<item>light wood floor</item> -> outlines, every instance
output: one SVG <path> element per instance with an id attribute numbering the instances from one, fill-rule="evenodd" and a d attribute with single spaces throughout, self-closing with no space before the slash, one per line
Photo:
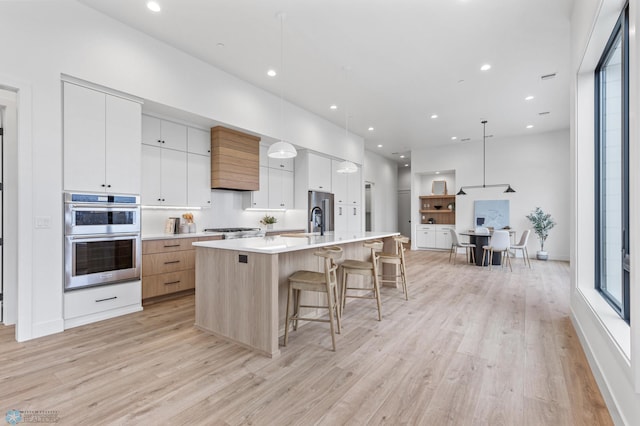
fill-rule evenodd
<path id="1" fill-rule="evenodd" d="M 62 424 L 85 425 L 114 424 L 139 425 L 172 424 L 248 424 L 259 425 L 310 424 L 537 425 L 611 425 L 611 421 L 568 316 L 568 263 L 536 261 L 532 272 L 515 261 L 513 273 L 467 265 L 450 265 L 444 252 L 407 252 L 410 301 L 406 302 L 400 290 L 383 288 L 383 322 L 377 322 L 375 303 L 369 300 L 349 301 L 343 317 L 344 334 L 337 336 L 337 353 L 332 352 L 327 324 L 312 323 L 293 333 L 278 359 L 268 359 L 194 329 L 194 296 L 147 306 L 143 312 L 69 330 L 63 333 L 23 343 L 14 342 L 12 327 L 0 327 L 0 415 L 9 410 L 57 410 Z"/>

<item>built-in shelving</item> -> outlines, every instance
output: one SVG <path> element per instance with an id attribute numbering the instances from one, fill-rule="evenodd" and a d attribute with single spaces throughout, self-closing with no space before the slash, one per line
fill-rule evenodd
<path id="1" fill-rule="evenodd" d="M 455 195 L 433 195 L 429 196 L 420 196 L 420 223 L 423 224 L 433 223 L 438 224 L 455 224 Z M 440 208 L 435 207 L 440 206 Z"/>

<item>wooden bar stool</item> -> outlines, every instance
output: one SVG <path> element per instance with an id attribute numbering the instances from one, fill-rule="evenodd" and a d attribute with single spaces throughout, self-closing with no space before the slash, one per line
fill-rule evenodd
<path id="1" fill-rule="evenodd" d="M 398 279 L 400 279 L 406 300 L 408 300 L 408 292 L 407 287 L 404 251 L 405 251 L 404 245 L 410 241 L 407 237 L 401 235 L 399 236 L 394 236 L 393 238 L 395 245 L 395 253 L 379 253 L 378 256 L 380 276 L 379 283 L 388 282 L 393 282 L 396 287 L 398 283 Z M 399 266 L 400 272 L 398 275 L 397 270 L 395 275 L 384 274 L 384 264 Z"/>
<path id="2" fill-rule="evenodd" d="M 366 261 L 350 259 L 345 260 L 341 265 L 342 273 L 341 311 L 345 309 L 346 298 L 376 299 L 377 303 L 378 315 L 378 320 L 381 321 L 381 303 L 378 279 L 377 264 L 377 251 L 381 251 L 383 247 L 383 242 L 379 240 L 365 242 L 363 246 L 371 249 L 371 261 Z M 348 276 L 351 274 L 372 277 L 372 281 L 373 287 L 348 287 Z M 372 291 L 372 295 L 351 295 L 347 294 L 347 290 L 357 290 L 361 291 L 365 290 Z"/>
<path id="3" fill-rule="evenodd" d="M 337 322 L 338 334 L 341 331 L 339 299 L 338 294 L 337 277 L 336 273 L 338 266 L 334 261 L 342 257 L 343 251 L 341 247 L 331 246 L 314 253 L 314 255 L 324 258 L 324 272 L 319 272 L 302 270 L 294 273 L 289 277 L 289 285 L 287 302 L 284 347 L 288 342 L 288 334 L 290 323 L 294 321 L 294 330 L 297 330 L 299 320 L 322 322 L 329 322 L 331 334 L 333 350 L 334 352 L 336 347 L 335 341 L 334 318 Z M 303 291 L 308 291 L 322 293 L 326 293 L 327 297 L 327 306 L 321 305 L 301 305 L 301 297 Z M 300 308 L 324 308 L 329 310 L 329 319 L 301 317 Z M 295 295 L 296 301 L 296 306 L 292 316 L 290 313 L 290 306 Z"/>

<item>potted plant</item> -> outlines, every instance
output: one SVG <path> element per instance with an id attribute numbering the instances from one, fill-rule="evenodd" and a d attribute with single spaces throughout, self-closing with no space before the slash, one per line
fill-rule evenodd
<path id="1" fill-rule="evenodd" d="M 277 219 L 273 216 L 267 215 L 265 215 L 260 221 L 261 224 L 266 226 L 267 229 L 271 229 L 273 228 L 273 224 L 277 223 Z"/>
<path id="2" fill-rule="evenodd" d="M 557 223 L 552 219 L 550 214 L 543 212 L 541 208 L 537 207 L 533 212 L 526 216 L 532 224 L 534 232 L 537 236 L 540 242 L 540 249 L 537 253 L 537 259 L 542 260 L 548 260 L 548 253 L 544 249 L 544 244 L 549 234 L 549 230 L 553 228 Z"/>

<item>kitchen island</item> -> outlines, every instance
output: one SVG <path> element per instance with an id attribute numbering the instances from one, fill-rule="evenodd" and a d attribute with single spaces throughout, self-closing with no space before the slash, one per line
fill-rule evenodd
<path id="1" fill-rule="evenodd" d="M 385 251 L 393 251 L 393 238 L 398 232 L 368 232 L 354 235 L 328 233 L 324 236 L 303 234 L 296 236 L 273 236 L 192 243 L 196 248 L 196 290 L 195 325 L 200 329 L 272 357 L 279 354 L 278 337 L 284 333 L 285 313 L 289 275 L 299 270 L 323 271 L 323 261 L 312 253 L 323 247 L 337 245 L 344 249 L 343 258 L 366 259 L 371 252 L 361 244 L 366 240 L 380 239 L 385 241 Z M 323 304 L 323 295 L 312 295 L 305 295 L 304 303 Z"/>

